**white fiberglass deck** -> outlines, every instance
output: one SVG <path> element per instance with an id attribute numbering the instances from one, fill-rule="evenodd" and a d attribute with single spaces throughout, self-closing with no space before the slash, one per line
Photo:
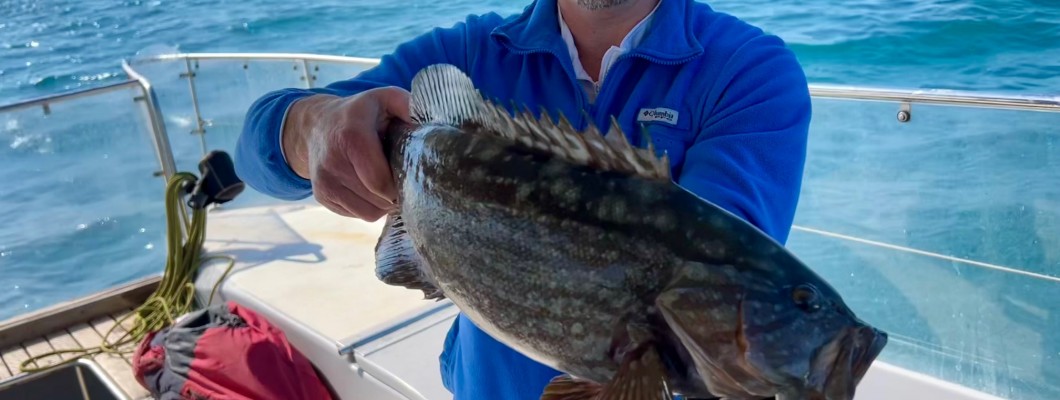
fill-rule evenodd
<path id="1" fill-rule="evenodd" d="M 370 223 L 338 216 L 317 205 L 291 205 L 230 210 L 216 210 L 209 215 L 206 248 L 210 253 L 233 255 L 238 261 L 213 300 L 233 300 L 262 314 L 286 333 L 291 343 L 309 357 L 337 392 L 353 399 L 421 398 L 440 399 L 448 397 L 438 373 L 438 353 L 456 310 L 447 302 L 425 301 L 419 292 L 383 284 L 375 277 L 374 248 L 383 222 Z M 197 283 L 198 297 L 205 301 L 228 263 L 219 260 L 205 268 Z M 416 332 L 425 329 L 433 333 L 418 340 L 424 346 L 400 351 L 396 358 L 385 345 L 408 332 Z M 357 344 L 347 356 L 339 353 L 349 344 Z M 396 380 L 385 375 L 399 371 L 401 378 Z M 423 313 L 428 314 L 426 319 L 409 318 Z"/>
<path id="2" fill-rule="evenodd" d="M 345 339 L 350 333 L 367 329 L 384 320 L 429 304 L 418 293 L 403 288 L 386 285 L 376 279 L 373 249 L 382 228 L 381 222 L 371 224 L 358 220 L 340 217 L 319 206 L 292 205 L 286 206 L 214 211 L 209 215 L 207 251 L 235 256 L 238 262 L 225 285 L 226 292 L 239 291 L 250 293 L 283 313 L 300 318 L 323 336 L 335 341 Z M 210 287 L 203 287 L 203 296 L 208 296 Z"/>

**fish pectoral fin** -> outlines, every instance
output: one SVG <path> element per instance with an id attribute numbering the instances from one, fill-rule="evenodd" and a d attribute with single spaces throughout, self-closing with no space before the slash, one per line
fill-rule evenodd
<path id="1" fill-rule="evenodd" d="M 661 359 L 652 342 L 646 342 L 634 350 L 627 353 L 623 359 L 618 371 L 611 381 L 604 386 L 602 391 L 596 400 L 673 400 L 672 394 L 666 384 L 666 373 Z"/>
<path id="2" fill-rule="evenodd" d="M 426 299 L 442 300 L 444 296 L 434 283 L 424 274 L 422 267 L 422 259 L 416 251 L 406 230 L 400 214 L 391 214 L 387 216 L 386 226 L 375 248 L 376 266 L 376 276 L 383 282 L 390 285 L 400 286 L 410 289 L 423 291 Z"/>
<path id="3" fill-rule="evenodd" d="M 734 292 L 730 293 L 722 286 L 712 289 L 676 285 L 662 292 L 655 301 L 658 310 L 681 343 L 689 353 L 698 372 L 712 393 L 733 398 L 755 397 L 751 394 L 769 390 L 754 373 L 754 368 L 747 363 L 742 335 L 741 302 L 742 294 Z"/>
<path id="4" fill-rule="evenodd" d="M 818 396 L 813 396 L 807 393 L 793 392 L 787 392 L 783 393 L 778 393 L 774 398 L 774 400 L 824 400 L 824 397 Z"/>
<path id="5" fill-rule="evenodd" d="M 606 385 L 565 375 L 554 378 L 545 389 L 540 400 L 674 400 L 666 384 L 665 370 L 660 356 L 650 341 L 626 353 L 621 363 L 618 371 Z"/>
<path id="6" fill-rule="evenodd" d="M 596 382 L 572 377 L 569 375 L 562 375 L 553 378 L 544 390 L 540 400 L 592 400 L 597 398 L 604 387 Z"/>

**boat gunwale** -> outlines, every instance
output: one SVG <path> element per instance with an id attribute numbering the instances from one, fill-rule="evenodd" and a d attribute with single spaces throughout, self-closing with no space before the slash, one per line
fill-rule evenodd
<path id="1" fill-rule="evenodd" d="M 157 288 L 161 280 L 161 275 L 153 275 L 124 284 L 110 287 L 70 301 L 59 303 L 37 311 L 16 316 L 0 322 L 0 349 L 16 346 L 28 340 L 35 339 L 80 323 L 86 323 L 94 319 L 135 308 L 144 303 Z"/>

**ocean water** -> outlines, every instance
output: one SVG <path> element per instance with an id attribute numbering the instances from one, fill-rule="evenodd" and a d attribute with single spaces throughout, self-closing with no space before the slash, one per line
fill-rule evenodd
<path id="1" fill-rule="evenodd" d="M 1060 276 L 1060 114 L 915 105 L 911 123 L 896 122 L 897 104 L 816 99 L 808 163 L 799 214 L 788 246 L 834 284 L 865 319 L 893 333 L 886 360 L 1010 399 L 1060 398 L 1060 282 L 1049 278 Z M 161 271 L 166 260 L 161 181 L 150 176 L 158 166 L 129 92 L 117 92 L 96 99 L 53 105 L 47 114 L 36 108 L 0 115 L 0 273 L 0 320 Z M 471 13 L 521 11 L 526 1 L 323 1 L 298 3 L 277 1 L 52 1 L 0 0 L 0 104 L 123 81 L 121 59 L 162 52 L 295 52 L 378 57 L 396 45 L 435 26 L 448 26 Z M 788 41 L 813 83 L 913 89 L 944 89 L 1060 98 L 1060 0 L 723 0 L 709 3 L 716 9 L 736 15 Z M 203 66 L 196 78 L 203 115 L 210 120 L 206 142 L 212 148 L 227 148 L 235 138 L 245 106 L 267 88 L 301 85 L 287 63 L 256 63 L 248 70 L 236 64 Z M 200 153 L 187 93 L 187 82 L 178 77 L 184 65 L 144 65 L 143 71 L 156 84 L 180 169 L 192 171 Z M 353 72 L 323 68 L 320 85 Z M 246 205 L 269 200 L 249 192 L 236 203 Z"/>

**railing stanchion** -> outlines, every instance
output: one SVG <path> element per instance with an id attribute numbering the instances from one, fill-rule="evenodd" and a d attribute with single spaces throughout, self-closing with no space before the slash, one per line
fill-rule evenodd
<path id="1" fill-rule="evenodd" d="M 146 103 L 149 122 L 149 127 L 163 176 L 167 182 L 174 175 L 176 168 L 174 158 L 164 123 L 160 111 L 155 93 L 149 81 L 130 67 L 126 62 L 123 62 L 123 68 L 130 77 L 139 83 L 143 96 L 143 100 Z"/>
<path id="2" fill-rule="evenodd" d="M 308 60 L 303 58 L 301 62 L 303 69 L 303 78 L 306 82 L 306 87 L 310 89 L 313 88 L 313 77 L 309 71 L 309 67 Z"/>
<path id="3" fill-rule="evenodd" d="M 180 75 L 188 79 L 189 91 L 194 114 L 196 121 L 196 129 L 191 133 L 199 135 L 202 154 L 204 157 L 207 153 L 207 148 L 205 138 L 205 122 L 201 116 L 200 108 L 198 103 L 196 87 L 194 81 L 196 73 L 192 71 L 191 63 L 192 59 L 186 57 L 185 62 L 186 72 Z"/>

